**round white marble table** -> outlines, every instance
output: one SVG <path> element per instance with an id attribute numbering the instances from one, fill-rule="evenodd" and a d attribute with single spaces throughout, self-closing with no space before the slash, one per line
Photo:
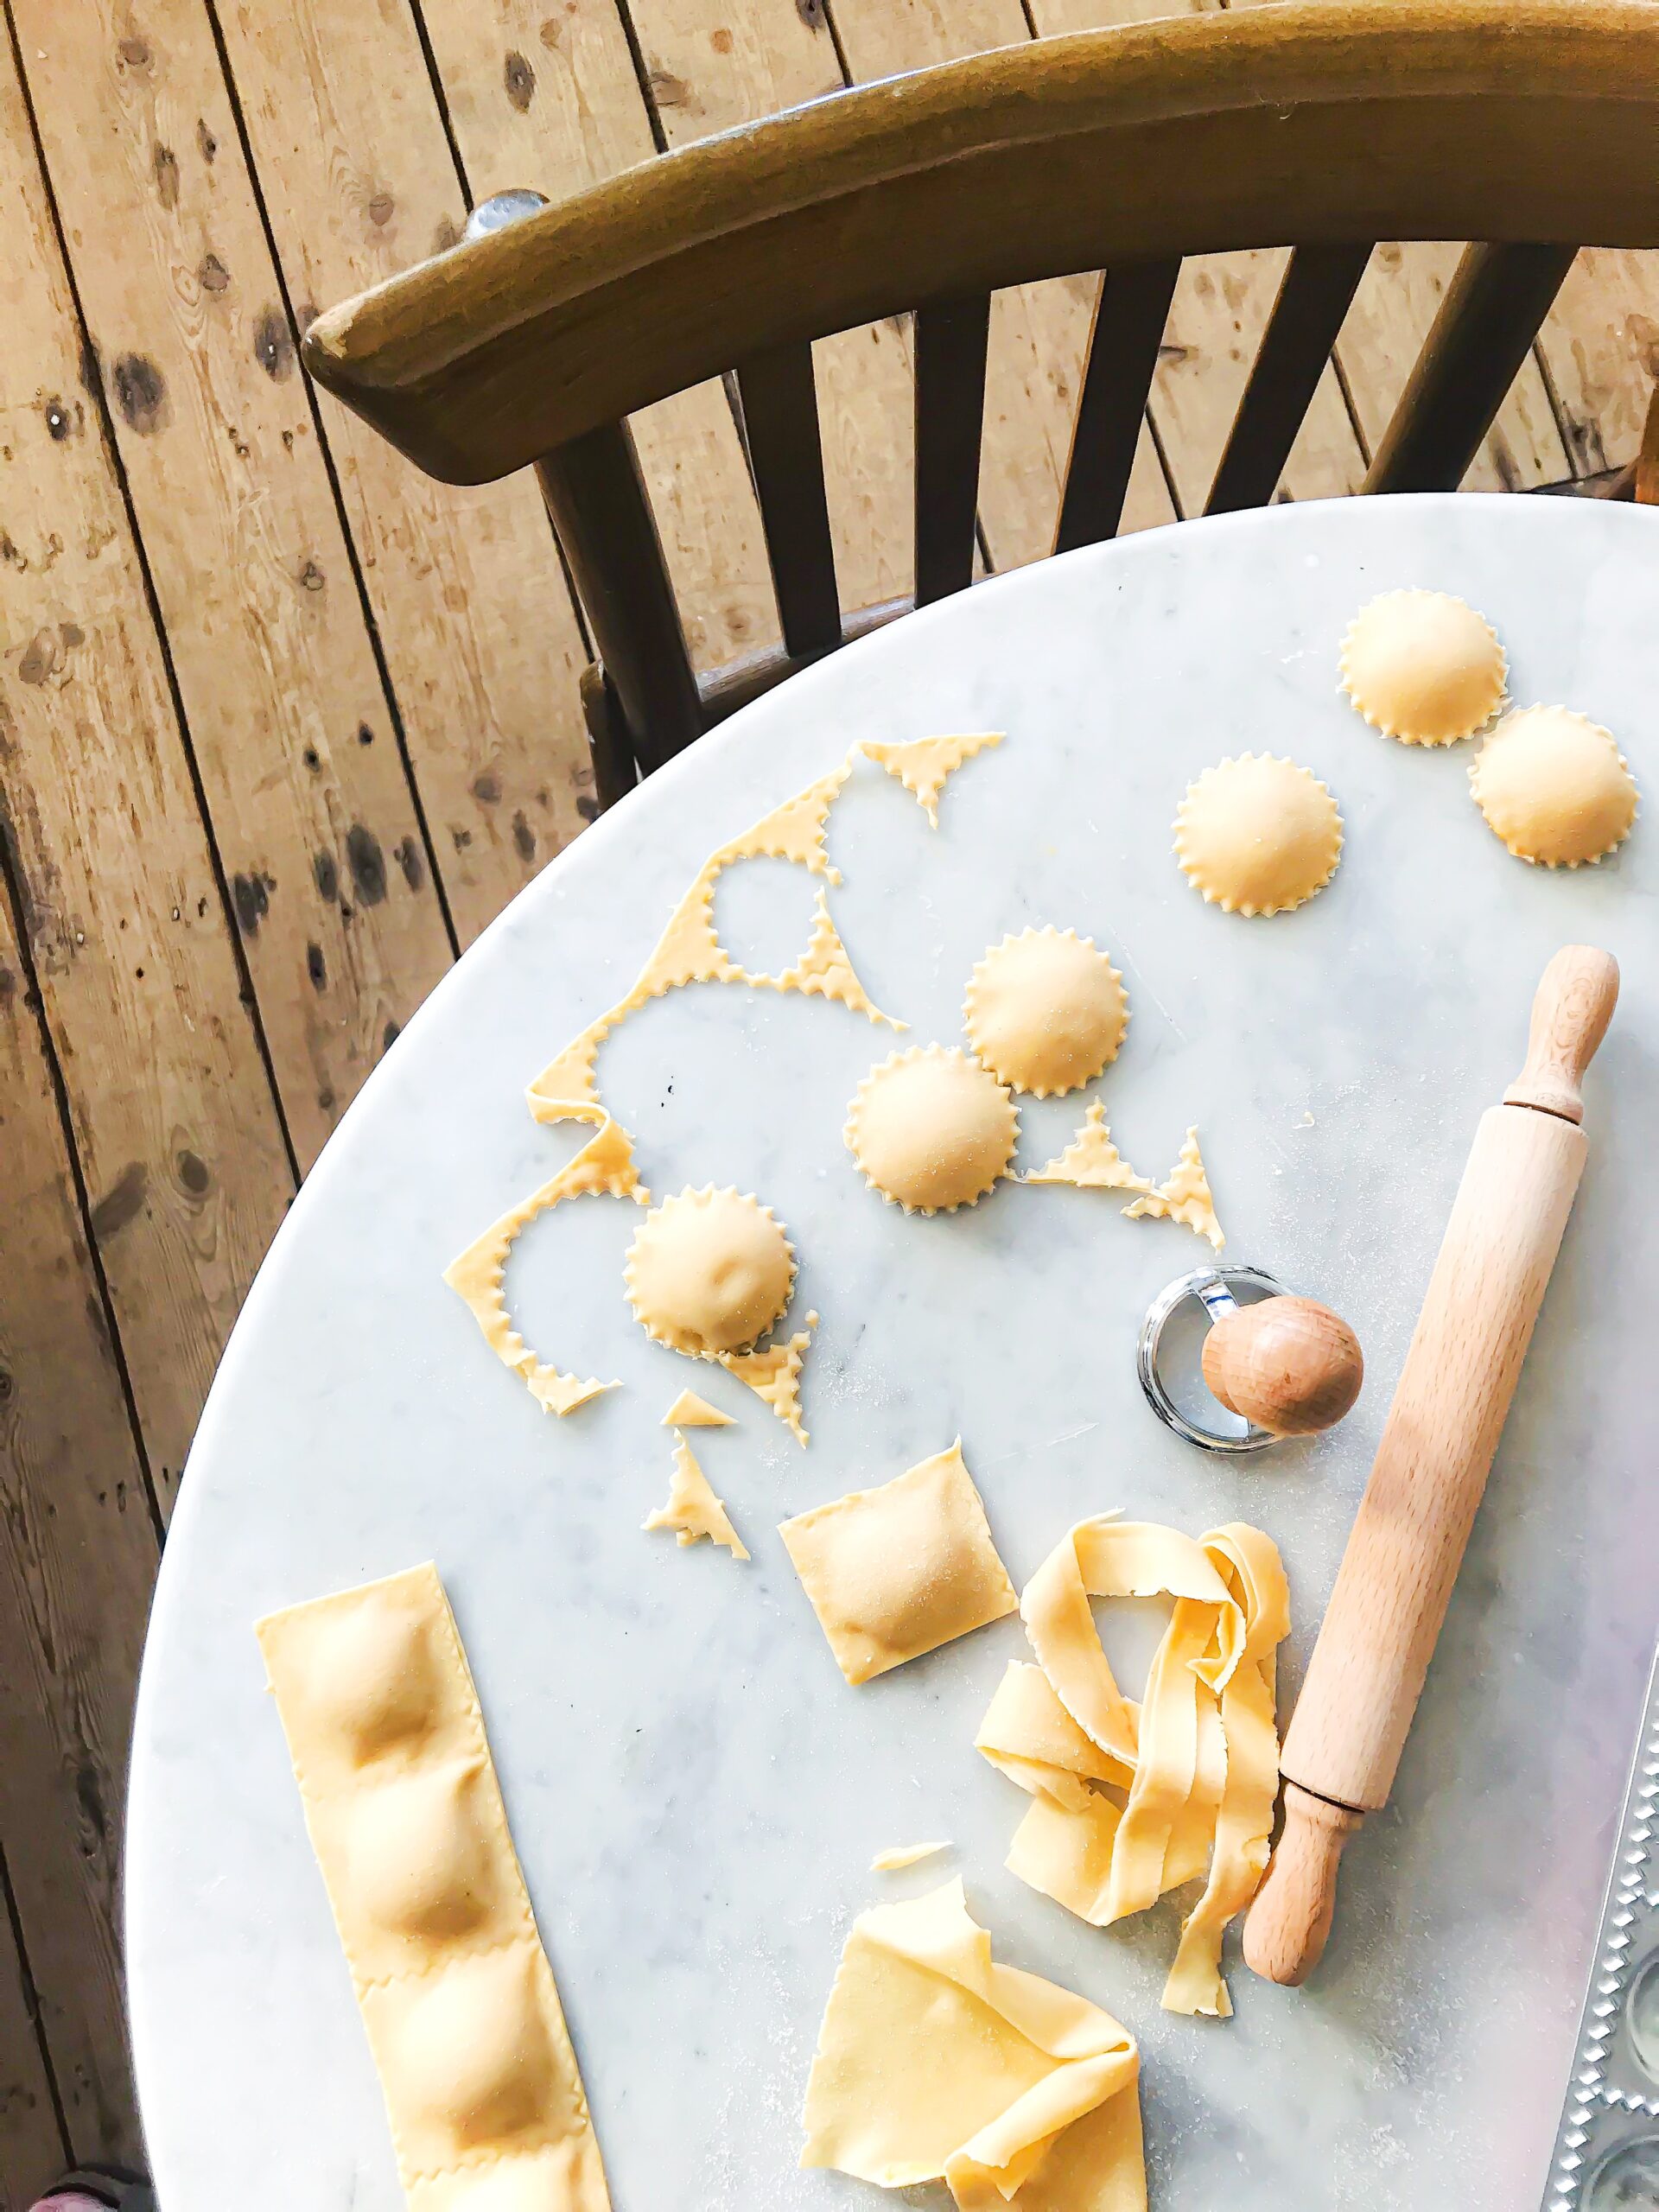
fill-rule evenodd
<path id="1" fill-rule="evenodd" d="M 262 1611 L 435 1558 L 470 1649 L 520 1855 L 577 2042 L 620 2212 L 875 2205 L 863 2183 L 797 2171 L 799 2107 L 818 2018 L 852 1916 L 960 1871 L 1003 1956 L 1103 2002 L 1141 2039 L 1152 2198 L 1160 2212 L 1353 2205 L 1513 2212 L 1541 2194 L 1656 1613 L 1651 1323 L 1659 845 L 1650 811 L 1608 865 L 1555 874 L 1511 860 L 1470 802 L 1465 748 L 1411 752 L 1373 734 L 1335 691 L 1339 635 L 1365 598 L 1406 583 L 1464 594 L 1500 628 L 1518 701 L 1567 702 L 1617 731 L 1649 793 L 1659 784 L 1659 521 L 1591 502 L 1458 498 L 1292 506 L 1138 537 L 995 581 L 858 644 L 736 717 L 599 823 L 522 895 L 437 990 L 372 1078 L 306 1185 L 246 1305 L 203 1418 L 166 1553 L 139 1698 L 126 1875 L 132 2018 L 143 2113 L 167 2212 L 391 2212 L 401 2202 L 376 2083 L 251 1628 Z M 1575 938 L 1618 953 L 1624 995 L 1590 1083 L 1591 1164 L 1390 1808 L 1352 1846 L 1325 1967 L 1300 1993 L 1256 1983 L 1233 1958 L 1231 2024 L 1162 2015 L 1173 1905 L 1098 1933 L 1024 1888 L 1001 1863 L 1026 1800 L 970 1750 L 973 1729 L 1022 1631 L 1011 1619 L 855 1692 L 840 1679 L 773 1531 L 786 1514 L 897 1473 L 959 1433 L 1016 1582 L 1077 1517 L 1112 1506 L 1192 1529 L 1250 1518 L 1285 1550 L 1297 1625 L 1281 1699 L 1287 1710 L 1330 1582 L 1475 1122 L 1519 1065 L 1531 988 L 1548 954 Z M 563 1365 L 625 1385 L 560 1422 L 493 1358 L 440 1270 L 475 1232 L 569 1154 L 583 1133 L 531 1122 L 525 1081 L 629 982 L 704 855 L 843 756 L 853 741 L 990 728 L 1008 733 L 947 786 L 938 832 L 897 782 L 863 765 L 830 817 L 835 918 L 869 992 L 923 1040 L 957 1041 L 969 969 L 1007 931 L 1049 921 L 1092 933 L 1119 958 L 1135 1011 L 1126 1049 L 1098 1087 L 1126 1155 L 1158 1175 L 1198 1124 L 1230 1251 L 1338 1306 L 1360 1331 L 1371 1374 L 1357 1413 L 1332 1436 L 1243 1462 L 1207 1459 L 1159 1427 L 1137 1394 L 1132 1338 L 1147 1299 L 1205 1249 L 1175 1224 L 1126 1223 L 1105 1194 L 1009 1185 L 956 1217 L 907 1218 L 865 1190 L 841 1143 L 846 1101 L 890 1035 L 824 1001 L 709 987 L 653 1003 L 603 1048 L 599 1077 L 657 1191 L 735 1181 L 775 1207 L 801 1255 L 795 1313 L 822 1313 L 804 1381 L 807 1452 L 734 1380 L 646 1342 L 620 1292 L 633 1209 L 611 1200 L 559 1209 L 523 1238 L 509 1281 L 530 1340 Z M 1203 906 L 1170 857 L 1169 821 L 1192 774 L 1246 747 L 1292 754 L 1338 794 L 1348 842 L 1332 887 L 1294 915 L 1253 924 Z M 665 1408 L 690 1382 L 738 1418 L 697 1447 L 754 1560 L 639 1533 L 669 1475 Z M 813 887 L 801 869 L 760 860 L 721 879 L 718 919 L 735 957 L 774 971 L 806 942 Z M 1084 1118 L 1082 1096 L 1027 1105 L 1021 1162 L 1050 1158 Z M 954 1856 L 886 1878 L 867 1871 L 876 1849 L 943 1835 Z"/>

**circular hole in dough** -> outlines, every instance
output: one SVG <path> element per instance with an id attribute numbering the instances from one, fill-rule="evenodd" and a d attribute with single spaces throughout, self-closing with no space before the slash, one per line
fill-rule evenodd
<path id="1" fill-rule="evenodd" d="M 1128 1010 L 1121 976 L 1091 940 L 1049 926 L 1008 936 L 983 957 L 972 971 L 963 1011 L 968 1043 L 983 1067 L 1007 1086 L 1042 1097 L 1067 1093 L 1096 1077 L 1117 1054 L 1127 1027 Z"/>
<path id="2" fill-rule="evenodd" d="M 1580 714 L 1560 706 L 1535 706 L 1510 713 L 1486 738 L 1470 767 L 1471 790 L 1490 827 L 1513 855 L 1530 862 L 1571 867 L 1594 862 L 1615 849 L 1630 832 L 1637 809 L 1637 787 L 1611 734 Z"/>
<path id="3" fill-rule="evenodd" d="M 473 1795 L 477 1786 L 477 1769 L 420 1772 L 363 1794 L 352 1811 L 347 1844 L 348 1891 L 359 1910 L 380 1926 L 401 1935 L 454 1938 L 474 1928 L 490 1909 L 488 1856 Z"/>
<path id="4" fill-rule="evenodd" d="M 1382 733 L 1408 744 L 1437 746 L 1452 743 L 1477 731 L 1489 721 L 1503 699 L 1507 673 L 1506 658 L 1495 632 L 1481 615 L 1453 595 L 1422 589 L 1405 589 L 1382 594 L 1359 611 L 1345 635 L 1340 656 L 1341 687 L 1366 721 Z"/>
<path id="5" fill-rule="evenodd" d="M 651 1338 L 680 1351 L 710 1358 L 747 1349 L 768 1332 L 787 1307 L 796 1272 L 793 1253 L 784 1227 L 754 1197 L 709 1186 L 700 1191 L 688 1189 L 653 1207 L 645 1217 L 627 1255 L 625 1276 L 629 1303 Z"/>
<path id="6" fill-rule="evenodd" d="M 1247 753 L 1210 767 L 1188 788 L 1176 817 L 1174 849 L 1182 869 L 1207 901 L 1249 917 L 1269 915 L 1294 908 L 1312 897 L 1332 880 L 1343 844 L 1341 817 L 1329 789 L 1305 768 L 1289 760 Z"/>
<path id="7" fill-rule="evenodd" d="M 844 1140 L 870 1185 L 907 1211 L 930 1214 L 974 1203 L 989 1191 L 1008 1167 L 1017 1142 L 1019 1122 L 1009 1092 L 992 1074 L 961 1050 L 935 1045 L 897 1052 L 868 1073 L 850 1104 Z"/>

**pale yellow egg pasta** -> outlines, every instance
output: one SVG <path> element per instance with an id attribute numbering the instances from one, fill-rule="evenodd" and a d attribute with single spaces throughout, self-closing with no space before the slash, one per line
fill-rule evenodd
<path id="1" fill-rule="evenodd" d="M 1217 1218 L 1195 1127 L 1187 1131 L 1178 1161 L 1164 1184 L 1147 1191 L 1123 1211 L 1127 1217 L 1171 1218 L 1205 1236 L 1217 1253 L 1227 1241 Z"/>
<path id="2" fill-rule="evenodd" d="M 1126 2029 L 1096 2005 L 1033 1974 L 994 1962 L 988 1933 L 971 1918 L 959 1878 L 914 1901 L 874 1907 L 859 1916 L 848 1936 L 821 2028 L 805 2098 L 804 2168 L 830 2168 L 892 2190 L 944 2180 L 960 2212 L 1147 2212 L 1137 2048 Z"/>
<path id="3" fill-rule="evenodd" d="M 1300 906 L 1325 886 L 1335 873 L 1343 844 L 1343 825 L 1337 804 L 1327 787 L 1306 769 L 1287 760 L 1247 753 L 1208 768 L 1187 790 L 1176 817 L 1174 848 L 1181 869 L 1208 902 L 1247 917 L 1269 916 Z"/>
<path id="4" fill-rule="evenodd" d="M 1033 1798 L 1006 1863 L 1020 1878 L 1095 1925 L 1109 1925 L 1199 1876 L 1206 1885 L 1185 1922 L 1162 2000 L 1171 2012 L 1227 2016 L 1232 2007 L 1218 1966 L 1224 1928 L 1252 1896 L 1266 1866 L 1279 1775 L 1274 1701 L 1276 1648 L 1289 1630 L 1288 1588 L 1277 1548 L 1261 1531 L 1234 1522 L 1195 1541 L 1175 1530 L 1105 1515 L 1077 1523 L 1026 1586 L 1020 1606 L 1037 1665 L 1011 1664 L 976 1735 L 976 1748 Z M 1121 1694 L 1090 1612 L 1090 1599 L 1162 1594 L 1177 1601 L 1138 1706 Z"/>
<path id="5" fill-rule="evenodd" d="M 1502 702 L 1507 676 L 1506 658 L 1496 633 L 1484 618 L 1459 598 L 1429 589 L 1402 589 L 1382 594 L 1359 611 L 1344 637 L 1340 657 L 1341 687 L 1366 721 L 1384 734 L 1411 745 L 1441 746 L 1470 735 L 1485 725 Z"/>
<path id="6" fill-rule="evenodd" d="M 843 1675 L 855 1686 L 1013 1611 L 1019 1601 L 994 1544 L 982 1501 L 966 1467 L 957 1442 L 877 1489 L 853 1492 L 782 1523 L 779 1532 Z"/>
<path id="7" fill-rule="evenodd" d="M 734 1426 L 733 1418 L 709 1403 L 697 1393 L 688 1389 L 680 1392 L 658 1425 L 675 1427 Z"/>
<path id="8" fill-rule="evenodd" d="M 796 1264 L 787 1235 L 771 1212 L 753 1197 L 711 1186 L 682 1192 L 651 1210 L 640 1224 L 626 1257 L 625 1279 L 629 1303 L 649 1336 L 675 1350 L 711 1359 L 752 1348 L 785 1313 L 792 1289 Z"/>
<path id="9" fill-rule="evenodd" d="M 1612 734 L 1582 715 L 1560 706 L 1535 706 L 1510 713 L 1485 739 L 1470 767 L 1471 789 L 1484 817 L 1512 855 L 1534 864 L 1573 868 L 1596 862 L 1617 848 L 1630 832 L 1637 809 L 1638 789 Z"/>
<path id="10" fill-rule="evenodd" d="M 964 1030 L 969 1046 L 982 1065 L 1008 1088 L 1042 1097 L 1064 1094 L 1092 1080 L 1117 1056 L 1127 1026 L 1129 1012 L 1120 975 L 1091 940 L 1049 926 L 1008 936 L 986 953 L 972 971 L 964 1007 Z"/>
<path id="11" fill-rule="evenodd" d="M 898 1847 L 891 1847 L 877 1853 L 871 1862 L 871 1872 L 883 1872 L 902 1871 L 950 1848 L 949 1841 L 941 1840 Z"/>
<path id="12" fill-rule="evenodd" d="M 1137 1193 L 1153 1194 L 1155 1186 L 1123 1160 L 1110 1134 L 1103 1103 L 1097 1098 L 1090 1103 L 1084 1124 L 1074 1139 L 1058 1156 L 1020 1179 L 1028 1184 L 1062 1184 L 1077 1187 L 1123 1190 Z"/>
<path id="13" fill-rule="evenodd" d="M 820 1318 L 816 1311 L 807 1313 L 804 1327 L 782 1344 L 747 1353 L 721 1355 L 718 1363 L 754 1392 L 790 1430 L 804 1448 L 809 1444 L 809 1433 L 803 1422 L 799 1402 L 799 1387 L 804 1356 Z"/>
<path id="14" fill-rule="evenodd" d="M 1003 733 L 984 733 L 890 742 L 864 741 L 854 748 L 899 779 L 923 807 L 932 827 L 938 826 L 938 801 L 946 781 L 964 762 L 985 749 L 994 748 L 1002 742 Z"/>
<path id="15" fill-rule="evenodd" d="M 265 1617 L 256 1626 L 306 1815 L 384 2094 L 400 2176 L 412 2212 L 460 2212 L 491 2205 L 540 2212 L 609 2212 L 608 2191 L 579 2072 L 509 1831 L 469 1669 L 436 1571 L 429 1565 Z"/>
<path id="16" fill-rule="evenodd" d="M 670 1494 L 664 1505 L 650 1513 L 642 1526 L 645 1532 L 673 1529 L 680 1547 L 688 1547 L 705 1539 L 730 1551 L 737 1560 L 747 1561 L 751 1556 L 733 1527 L 722 1501 L 715 1493 L 684 1437 L 677 1432 Z"/>
<path id="17" fill-rule="evenodd" d="M 1006 1173 L 1014 1156 L 1019 1133 L 1018 1112 L 1006 1087 L 961 1049 L 934 1045 L 896 1052 L 866 1075 L 849 1106 L 844 1140 L 870 1186 L 909 1212 L 934 1213 L 975 1203 Z"/>

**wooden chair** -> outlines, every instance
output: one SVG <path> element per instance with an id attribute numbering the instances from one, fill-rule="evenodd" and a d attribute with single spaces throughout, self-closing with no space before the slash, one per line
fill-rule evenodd
<path id="1" fill-rule="evenodd" d="M 1252 245 L 1294 248 L 1206 504 L 1212 513 L 1270 498 L 1376 239 L 1471 238 L 1364 482 L 1367 492 L 1454 487 L 1474 455 L 1580 244 L 1659 246 L 1659 9 L 1649 0 L 1312 0 L 1035 41 L 850 91 L 664 156 L 555 207 L 515 194 L 479 210 L 476 237 L 315 320 L 303 349 L 315 377 L 435 477 L 470 484 L 535 466 L 599 658 L 584 694 L 606 802 L 744 702 L 902 607 L 842 613 L 827 515 L 810 346 L 814 338 L 911 310 L 915 380 L 915 604 L 938 600 L 971 582 L 990 293 L 1024 281 L 1104 268 L 1058 517 L 1056 550 L 1114 535 L 1181 257 Z M 777 590 L 783 646 L 700 680 L 694 673 L 626 418 L 639 408 L 729 372 Z"/>

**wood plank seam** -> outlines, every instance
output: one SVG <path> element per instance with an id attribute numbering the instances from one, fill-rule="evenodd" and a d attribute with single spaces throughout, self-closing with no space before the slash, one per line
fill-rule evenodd
<path id="1" fill-rule="evenodd" d="M 165 1540 L 166 1515 L 148 1450 L 130 1368 L 121 1341 L 115 1305 L 93 1222 L 93 1206 L 75 1137 L 68 1092 L 41 988 L 29 917 L 22 866 L 3 796 L 0 794 L 0 882 L 10 912 L 18 960 L 24 974 L 25 1004 L 35 1021 L 42 1058 L 48 1072 L 83 1238 L 98 1288 L 101 1319 L 115 1365 L 144 1486 L 147 1506 L 159 1547 Z"/>
<path id="2" fill-rule="evenodd" d="M 29 1961 L 28 1950 L 3 1841 L 0 1838 L 0 1903 L 3 1907 L 18 1966 L 21 1999 L 28 2018 L 49 2096 L 60 2152 L 67 2164 L 73 2157 L 70 2136 L 53 2057 L 47 2040 L 39 1996 Z"/>
<path id="3" fill-rule="evenodd" d="M 301 381 L 334 506 L 359 607 L 443 926 L 453 957 L 459 957 L 461 943 L 428 812 L 413 765 L 404 717 L 364 575 L 360 550 L 351 530 L 336 461 L 324 427 L 315 385 L 300 363 Z M 303 334 L 270 219 L 245 119 L 240 92 L 232 70 L 216 0 L 202 1 L 250 184 L 251 198 L 265 241 L 281 302 L 296 349 Z M 449 119 L 440 94 L 439 103 L 447 135 Z M 416 29 L 425 41 L 416 8 Z"/>
<path id="4" fill-rule="evenodd" d="M 87 378 L 87 391 L 105 459 L 124 512 L 177 728 L 181 753 L 203 830 L 205 844 L 237 973 L 240 1002 L 247 1017 L 271 1095 L 277 1127 L 296 1187 L 301 1179 L 299 1162 L 274 1065 L 205 791 L 147 550 L 142 537 L 125 467 L 111 418 L 103 377 Z M 84 359 L 96 361 L 97 356 L 45 149 L 10 0 L 4 0 L 7 29 L 45 202 L 71 301 Z"/>

